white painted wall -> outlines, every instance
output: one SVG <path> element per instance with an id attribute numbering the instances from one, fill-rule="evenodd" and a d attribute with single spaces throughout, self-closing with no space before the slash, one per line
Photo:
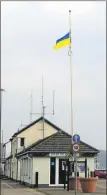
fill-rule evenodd
<path id="1" fill-rule="evenodd" d="M 15 179 L 16 181 L 17 173 L 17 161 L 15 157 L 16 151 L 16 149 L 18 153 L 19 152 L 23 150 L 24 148 L 25 147 L 25 148 L 29 146 L 39 140 L 43 138 L 42 124 L 42 120 L 40 121 L 27 129 L 24 131 L 18 134 L 17 137 L 13 138 L 11 145 L 12 143 L 12 153 L 13 157 L 12 160 L 13 164 L 12 162 L 13 179 Z M 48 125 L 45 121 L 44 127 L 45 129 L 44 136 L 47 137 L 57 132 L 57 130 L 50 125 Z M 26 146 L 22 147 L 20 145 L 20 138 L 23 137 L 25 138 L 25 145 Z M 19 171 L 20 173 L 20 169 L 19 167 L 18 174 L 18 179 L 20 176 Z"/>
<path id="2" fill-rule="evenodd" d="M 38 172 L 39 173 L 38 178 L 38 184 L 49 184 L 50 176 L 49 178 L 50 163 L 50 157 L 35 157 L 37 158 L 33 158 L 33 181 L 32 181 L 34 185 L 35 183 L 35 172 Z"/>
<path id="3" fill-rule="evenodd" d="M 23 181 L 30 184 L 35 184 L 35 174 L 37 171 L 39 175 L 38 176 L 38 184 L 48 184 L 49 186 L 50 180 L 50 157 L 34 157 L 31 159 L 25 158 L 25 156 L 23 160 L 20 160 L 20 175 L 19 173 L 20 178 L 19 179 L 21 178 L 21 181 Z M 94 171 L 94 158 L 92 157 L 87 157 L 87 166 L 89 167 L 90 171 Z M 59 177 L 59 159 L 57 156 L 56 161 L 56 185 L 58 185 Z M 84 157 L 80 157 L 79 156 L 78 161 L 85 161 L 85 159 Z M 79 176 L 83 177 L 85 176 L 85 172 L 79 174 L 81 175 Z M 64 158 L 63 156 L 62 158 Z"/>
<path id="4" fill-rule="evenodd" d="M 11 159 L 7 159 L 9 160 L 6 160 L 5 169 L 5 173 L 4 173 L 9 179 L 10 177 L 10 173 L 11 163 Z"/>
<path id="5" fill-rule="evenodd" d="M 20 161 L 18 159 L 18 181 L 20 181 Z"/>
<path id="6" fill-rule="evenodd" d="M 22 182 L 25 182 L 29 184 L 32 184 L 32 165 L 33 159 L 25 158 L 21 160 L 20 161 L 20 175 L 19 173 L 20 177 L 20 181 Z"/>
<path id="7" fill-rule="evenodd" d="M 20 143 L 20 139 L 18 138 L 23 137 L 25 138 L 25 148 L 29 146 L 39 140 L 43 138 L 42 123 L 42 121 L 39 121 L 39 122 L 30 127 L 24 131 L 17 135 L 18 140 L 17 145 L 18 149 L 21 151 Z M 57 132 L 57 130 L 50 125 L 48 125 L 45 121 L 44 126 L 45 130 L 44 135 L 44 137 L 47 137 Z"/>

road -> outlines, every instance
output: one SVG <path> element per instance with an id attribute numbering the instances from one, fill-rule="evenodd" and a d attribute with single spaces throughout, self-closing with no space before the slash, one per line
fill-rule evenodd
<path id="1" fill-rule="evenodd" d="M 72 191 L 67 191 L 63 189 L 48 189 L 50 188 L 46 189 L 38 189 L 25 187 L 24 185 L 19 185 L 21 184 L 17 182 L 17 183 L 10 180 L 3 180 L 1 183 L 1 195 L 47 195 L 45 194 L 50 195 L 74 195 L 74 192 Z M 106 195 L 106 180 L 99 180 L 97 186 L 96 193 L 93 194 L 95 195 Z M 83 194 L 83 193 L 77 193 L 79 194 Z M 90 195 L 91 195 L 89 192 L 88 195 Z M 83 195 L 87 195 L 88 194 L 85 194 Z"/>
<path id="2" fill-rule="evenodd" d="M 44 195 L 44 193 L 40 192 L 39 193 L 36 189 L 32 189 L 19 184 L 19 183 L 14 182 L 10 180 L 3 180 L 1 183 L 1 195 Z"/>

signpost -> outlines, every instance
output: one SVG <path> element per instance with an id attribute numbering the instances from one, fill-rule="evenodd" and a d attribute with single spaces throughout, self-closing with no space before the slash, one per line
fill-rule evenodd
<path id="1" fill-rule="evenodd" d="M 78 134 L 75 134 L 72 139 L 73 139 L 73 144 L 74 142 L 73 147 L 74 154 L 75 164 L 75 195 L 77 195 L 77 157 L 79 149 L 80 137 Z"/>
<path id="2" fill-rule="evenodd" d="M 76 133 L 73 137 L 73 141 L 75 144 L 79 144 L 80 142 L 80 136 L 77 134 Z"/>
<path id="3" fill-rule="evenodd" d="M 73 150 L 74 152 L 78 152 L 79 150 L 79 145 L 78 144 L 74 144 L 73 146 Z"/>

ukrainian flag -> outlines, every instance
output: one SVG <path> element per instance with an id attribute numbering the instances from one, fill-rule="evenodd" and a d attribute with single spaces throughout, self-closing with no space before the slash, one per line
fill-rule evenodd
<path id="1" fill-rule="evenodd" d="M 56 45 L 54 47 L 55 51 L 57 49 L 59 49 L 66 46 L 70 45 L 71 42 L 70 37 L 70 33 L 67 33 L 66 35 L 56 41 Z"/>

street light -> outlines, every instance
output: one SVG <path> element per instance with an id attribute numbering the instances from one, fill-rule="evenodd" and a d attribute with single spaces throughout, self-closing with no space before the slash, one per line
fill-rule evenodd
<path id="1" fill-rule="evenodd" d="M 1 130 L 1 120 L 2 106 L 2 92 L 6 92 L 6 90 L 2 88 L 0 88 L 0 100 L 1 98 L 0 105 L 0 129 L 2 133 L 2 138 L 1 143 L 2 153 L 3 151 L 3 145 L 2 147 L 3 143 L 3 130 Z"/>
<path id="2" fill-rule="evenodd" d="M 1 92 L 6 92 L 6 90 L 4 89 L 0 89 Z"/>

